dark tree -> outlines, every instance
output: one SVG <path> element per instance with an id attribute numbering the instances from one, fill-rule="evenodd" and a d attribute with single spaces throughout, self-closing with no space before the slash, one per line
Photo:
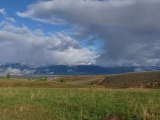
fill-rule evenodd
<path id="1" fill-rule="evenodd" d="M 10 79 L 10 74 L 7 74 L 6 77 L 8 79 Z"/>

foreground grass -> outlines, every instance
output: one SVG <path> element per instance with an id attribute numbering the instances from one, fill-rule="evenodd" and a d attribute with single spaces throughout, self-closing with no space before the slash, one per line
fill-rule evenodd
<path id="1" fill-rule="evenodd" d="M 160 95 L 160 90 L 156 89 L 115 89 L 93 88 L 35 88 L 25 88 L 21 87 L 15 88 L 10 88 L 0 87 L 0 119 L 3 120 L 62 120 L 99 120 L 107 118 L 107 116 L 119 116 L 127 120 L 160 120 L 160 103 L 159 105 L 160 98 L 159 93 Z"/>

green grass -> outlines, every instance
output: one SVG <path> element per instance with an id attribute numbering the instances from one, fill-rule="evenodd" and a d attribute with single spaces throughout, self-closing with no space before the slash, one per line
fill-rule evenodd
<path id="1" fill-rule="evenodd" d="M 15 88 L 7 87 L 9 88 L 1 87 L 0 90 L 0 120 L 59 120 L 100 120 L 103 118 L 107 118 L 107 116 L 119 116 L 127 120 L 160 120 L 160 103 L 159 105 L 160 97 L 160 89 L 115 89 L 93 88 L 85 88 L 87 87 L 73 88 L 69 87 L 63 88 L 30 88 L 25 87 L 25 88 L 21 87 Z"/>

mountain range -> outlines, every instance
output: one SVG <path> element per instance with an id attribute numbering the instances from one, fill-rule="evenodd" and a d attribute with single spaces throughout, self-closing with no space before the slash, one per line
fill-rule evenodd
<path id="1" fill-rule="evenodd" d="M 154 66 L 121 66 L 105 67 L 94 65 L 73 65 L 75 66 L 60 65 L 42 66 L 34 66 L 18 63 L 1 63 L 0 66 L 0 75 L 4 75 L 10 73 L 8 74 L 19 75 L 92 75 L 109 74 L 117 74 L 131 72 L 147 71 L 160 70 L 160 67 Z"/>

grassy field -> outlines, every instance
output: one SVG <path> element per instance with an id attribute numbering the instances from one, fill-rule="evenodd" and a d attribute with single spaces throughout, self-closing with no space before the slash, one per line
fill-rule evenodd
<path id="1" fill-rule="evenodd" d="M 71 84 L 63 84 L 59 82 L 55 82 L 43 81 L 33 81 L 21 80 L 17 80 L 14 79 L 10 80 L 0 80 L 0 88 L 7 88 L 5 87 L 12 88 L 22 87 L 35 88 L 82 88 L 95 87 L 93 86 L 86 85 L 76 84 L 77 85 Z"/>
<path id="2" fill-rule="evenodd" d="M 160 120 L 160 103 L 159 105 L 160 98 L 160 89 L 142 89 L 138 88 L 130 89 L 109 89 L 102 87 L 83 85 L 78 85 L 61 83 L 51 82 L 37 81 L 39 82 L 33 81 L 27 81 L 5 80 L 1 80 L 0 83 L 1 84 L 0 91 L 0 120 L 119 120 Z"/>
<path id="3" fill-rule="evenodd" d="M 54 78 L 48 78 L 48 81 L 56 81 L 63 80 L 67 83 L 72 84 L 89 84 L 93 82 L 97 82 L 97 81 L 105 79 L 105 77 L 108 75 L 87 75 L 83 76 L 65 76 Z"/>

